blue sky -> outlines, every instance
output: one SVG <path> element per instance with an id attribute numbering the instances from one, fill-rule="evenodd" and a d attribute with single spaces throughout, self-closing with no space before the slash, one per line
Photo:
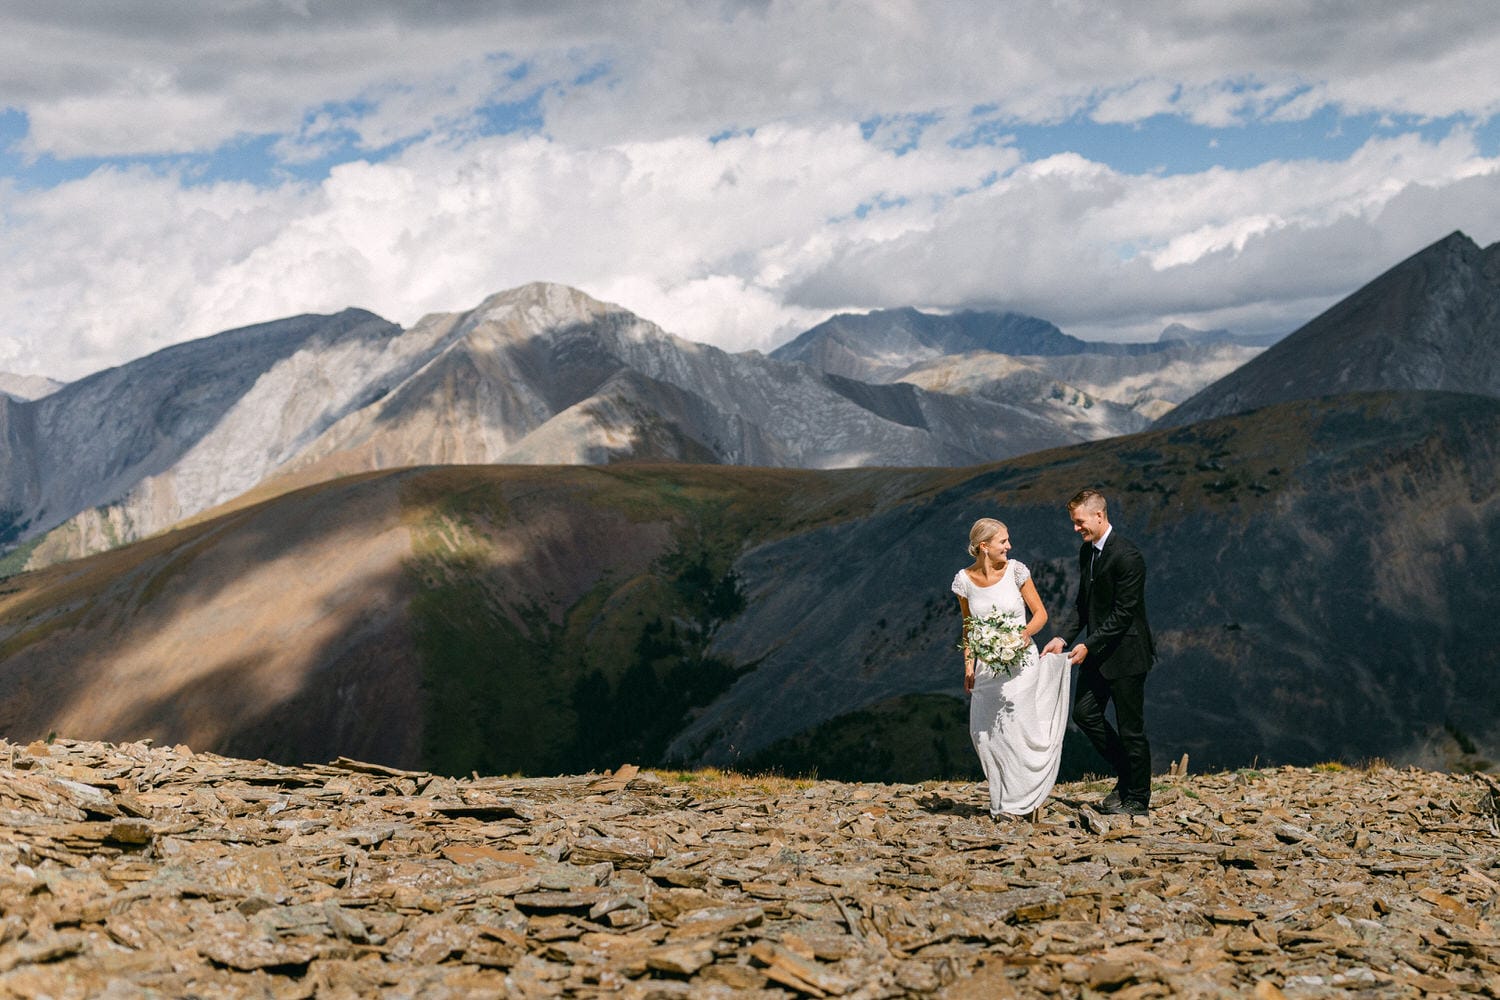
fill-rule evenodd
<path id="1" fill-rule="evenodd" d="M 1237 171 L 1272 161 L 1305 160 L 1335 163 L 1345 161 L 1370 140 L 1415 134 L 1434 142 L 1457 128 L 1472 128 L 1480 155 L 1492 158 L 1500 152 L 1500 127 L 1494 119 L 1480 123 L 1462 115 L 1427 121 L 1410 115 L 1396 121 L 1376 114 L 1342 115 L 1329 107 L 1306 119 L 1217 127 L 1194 124 L 1164 113 L 1131 124 L 1103 124 L 1080 118 L 1056 125 L 1023 125 L 1009 130 L 1014 142 L 1032 159 L 1072 151 L 1124 173 L 1194 174 L 1218 167 Z"/>
<path id="2" fill-rule="evenodd" d="M 1072 0 L 1001 4 L 947 0 L 551 3 L 364 0 L 173 0 L 55 5 L 0 0 L 8 30 L 0 46 L 0 370 L 70 379 L 179 341 L 281 316 L 360 306 L 406 324 L 429 312 L 467 310 L 491 293 L 533 280 L 560 281 L 626 307 L 682 336 L 732 349 L 769 349 L 835 312 L 893 307 L 1014 309 L 1041 316 L 1086 339 L 1150 339 L 1171 322 L 1257 333 L 1289 331 L 1378 273 L 1457 228 L 1486 245 L 1500 238 L 1500 28 L 1481 5 L 1405 2 L 1087 4 Z"/>

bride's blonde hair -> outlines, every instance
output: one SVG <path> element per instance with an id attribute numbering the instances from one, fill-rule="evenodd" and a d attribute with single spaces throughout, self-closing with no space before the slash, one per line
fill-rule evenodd
<path id="1" fill-rule="evenodd" d="M 982 518 L 974 522 L 969 533 L 969 539 L 968 552 L 971 557 L 978 557 L 978 546 L 1006 528 L 1002 522 L 992 518 Z"/>

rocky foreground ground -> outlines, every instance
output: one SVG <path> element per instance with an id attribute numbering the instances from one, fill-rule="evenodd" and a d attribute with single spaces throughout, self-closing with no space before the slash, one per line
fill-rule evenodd
<path id="1" fill-rule="evenodd" d="M 162 747 L 59 741 L 0 747 L 0 994 L 21 997 L 488 997 L 507 996 L 734 997 L 1337 996 L 1500 996 L 1500 786 L 1491 777 L 1390 769 L 1291 769 L 1161 777 L 1149 821 L 1098 815 L 1103 784 L 1060 785 L 1039 822 L 991 822 L 975 784 L 874 785 L 706 774 L 617 773 L 541 779 L 486 777 L 459 780 L 348 761 L 293 768 Z"/>

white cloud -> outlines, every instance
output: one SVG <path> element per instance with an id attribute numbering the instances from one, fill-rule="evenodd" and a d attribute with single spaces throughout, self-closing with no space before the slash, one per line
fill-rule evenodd
<path id="1" fill-rule="evenodd" d="M 1091 113 L 1092 120 L 1102 123 L 1130 124 L 1160 114 L 1170 114 L 1174 108 L 1179 89 L 1176 83 L 1160 79 L 1149 79 L 1134 82 L 1101 98 Z"/>
<path id="2" fill-rule="evenodd" d="M 124 171 L 103 168 L 83 180 L 47 191 L 22 194 L 0 187 L 0 219 L 4 219 L 5 239 L 0 245 L 0 301 L 6 302 L 5 335 L 0 338 L 0 365 L 21 371 L 55 371 L 59 377 L 75 377 L 203 332 L 196 314 L 204 305 L 203 289 L 217 282 L 225 266 L 269 242 L 305 197 L 294 189 L 264 191 L 245 185 L 222 184 L 209 188 L 184 188 L 175 177 L 162 177 L 142 169 Z M 252 307 L 235 314 L 230 326 L 273 317 L 253 309 L 253 289 L 244 289 L 236 305 Z"/>
<path id="3" fill-rule="evenodd" d="M 0 254 L 0 300 L 11 303 L 0 368 L 71 377 L 184 339 L 279 316 L 361 306 L 406 324 L 427 312 L 468 309 L 490 293 L 532 280 L 561 280 L 631 309 L 681 335 L 731 348 L 768 348 L 833 311 L 911 305 L 936 309 L 986 305 L 1032 311 L 1078 334 L 1156 334 L 1162 315 L 1208 327 L 1232 313 L 1241 328 L 1271 329 L 1288 321 L 1287 303 L 1320 302 L 1344 294 L 1425 243 L 1459 227 L 1486 241 L 1500 233 L 1500 164 L 1479 157 L 1467 132 L 1431 143 L 1410 137 L 1371 142 L 1345 163 L 1299 162 L 1168 177 L 1122 175 L 1071 153 L 1025 164 L 1005 148 L 882 150 L 848 126 L 828 131 L 771 127 L 716 143 L 686 138 L 582 149 L 538 137 L 421 144 L 385 163 L 340 165 L 323 184 L 264 190 L 240 183 L 190 187 L 143 169 L 100 172 L 47 192 L 3 194 L 8 239 Z"/>
<path id="4" fill-rule="evenodd" d="M 75 375 L 192 336 L 300 312 L 326 312 L 357 304 L 407 324 L 426 312 L 468 309 L 492 292 L 533 280 L 558 280 L 620 303 L 680 334 L 729 346 L 769 348 L 776 333 L 813 313 L 781 303 L 786 273 L 825 258 L 831 230 L 883 235 L 921 225 L 935 205 L 1017 161 L 1013 152 L 986 148 L 895 154 L 869 145 L 852 125 L 826 132 L 774 127 L 720 141 L 675 139 L 598 148 L 573 148 L 538 137 L 422 144 L 383 164 L 342 164 L 317 187 L 290 186 L 270 192 L 226 184 L 187 188 L 144 170 L 104 171 L 45 193 L 6 195 L 14 239 L 1 252 L 0 299 L 25 305 L 11 316 L 9 350 L 0 365 Z M 900 196 L 910 202 L 858 217 L 860 205 Z M 100 331 L 114 331 L 110 345 L 99 340 Z"/>
<path id="5" fill-rule="evenodd" d="M 1434 144 L 1409 136 L 1370 142 L 1347 162 L 1274 163 L 1239 171 L 1216 168 L 1199 174 L 1164 177 L 1121 175 L 1065 156 L 1027 166 L 986 190 L 947 205 L 926 228 L 876 242 L 853 235 L 802 276 L 788 298 L 803 307 L 893 306 L 911 304 L 945 307 L 984 304 L 1036 313 L 1079 335 L 1126 328 L 1148 333 L 1160 317 L 1244 307 L 1239 320 L 1259 330 L 1286 328 L 1284 302 L 1323 302 L 1347 293 L 1412 252 L 1458 228 L 1484 243 L 1500 237 L 1500 199 L 1487 205 L 1475 190 L 1500 193 L 1500 161 L 1480 158 L 1467 132 L 1459 131 Z M 1424 217 L 1404 210 L 1403 204 L 1419 196 L 1431 211 Z"/>
<path id="6" fill-rule="evenodd" d="M 241 3 L 158 0 L 147 9 L 109 3 L 56 5 L 0 0 L 7 26 L 0 45 L 0 101 L 26 111 L 30 126 L 22 152 L 64 157 L 206 152 L 246 135 L 297 135 L 308 117 L 329 103 L 341 107 L 341 124 L 357 133 L 366 149 L 418 136 L 467 115 L 476 103 L 513 99 L 520 83 L 507 75 L 516 62 L 506 53 L 536 51 L 540 58 L 567 61 L 594 30 L 578 8 L 563 4 L 545 19 L 519 7 L 462 3 L 340 2 L 316 4 L 311 18 L 284 4 L 254 0 Z M 568 50 L 554 58 L 557 44 Z"/>
<path id="7" fill-rule="evenodd" d="M 293 313 L 365 306 L 399 322 L 476 305 L 486 294 L 530 280 L 560 280 L 633 309 L 677 333 L 732 348 L 768 347 L 837 308 L 1002 306 L 1035 312 L 1082 336 L 1154 335 L 1166 321 L 1283 330 L 1435 238 L 1461 227 L 1483 243 L 1500 237 L 1496 166 L 1461 123 L 1436 142 L 1405 134 L 1372 140 L 1343 162 L 1268 158 L 1259 166 L 1157 176 L 1125 174 L 1070 151 L 1026 163 L 1011 146 L 966 144 L 975 131 L 1082 118 L 1125 126 L 1161 114 L 1216 127 L 1303 120 L 1327 108 L 1405 119 L 1490 118 L 1500 107 L 1500 24 L 1479 5 L 1372 0 L 1357 5 L 990 3 L 955 0 L 708 2 L 672 9 L 651 2 L 517 4 L 156 0 L 152 5 L 0 3 L 0 100 L 26 114 L 23 156 L 203 155 L 256 136 L 287 166 L 363 151 L 316 183 L 208 184 L 175 173 L 114 166 L 40 191 L 0 181 L 0 301 L 6 302 L 0 368 L 72 377 L 186 338 Z M 484 136 L 487 107 L 533 100 L 545 123 L 538 135 Z"/>
<path id="8" fill-rule="evenodd" d="M 957 116 L 985 104 L 1018 121 L 1052 121 L 1093 105 L 1100 121 L 1128 121 L 1171 110 L 1207 124 L 1240 121 L 1279 106 L 1280 115 L 1312 113 L 1325 100 L 1349 109 L 1435 117 L 1494 114 L 1500 107 L 1500 24 L 1483 5 L 1379 0 L 1352 5 L 1162 3 L 1113 7 L 1077 2 L 1004 4 L 894 0 L 871 4 L 784 0 L 765 3 L 705 2 L 674 10 L 652 2 L 505 4 L 363 0 L 300 6 L 261 0 L 228 3 L 158 0 L 148 7 L 107 3 L 36 4 L 25 0 L 0 0 L 8 29 L 0 39 L 0 95 L 30 116 L 27 150 L 61 156 L 207 151 L 240 135 L 297 135 L 308 115 L 329 103 L 348 106 L 347 121 L 371 149 L 425 134 L 487 100 L 511 100 L 545 87 L 549 133 L 569 143 L 644 140 L 780 121 L 823 123 L 936 111 Z M 590 68 L 603 72 L 598 86 L 572 82 Z"/>

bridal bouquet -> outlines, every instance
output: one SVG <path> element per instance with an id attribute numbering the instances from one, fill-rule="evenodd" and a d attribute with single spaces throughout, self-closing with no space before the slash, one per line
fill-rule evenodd
<path id="1" fill-rule="evenodd" d="M 990 615 L 966 617 L 964 621 L 965 640 L 959 646 L 970 652 L 987 667 L 992 676 L 1003 669 L 1007 675 L 1011 674 L 1013 665 L 1019 664 L 1029 640 L 1024 635 L 1024 623 L 1020 616 L 993 611 Z"/>

